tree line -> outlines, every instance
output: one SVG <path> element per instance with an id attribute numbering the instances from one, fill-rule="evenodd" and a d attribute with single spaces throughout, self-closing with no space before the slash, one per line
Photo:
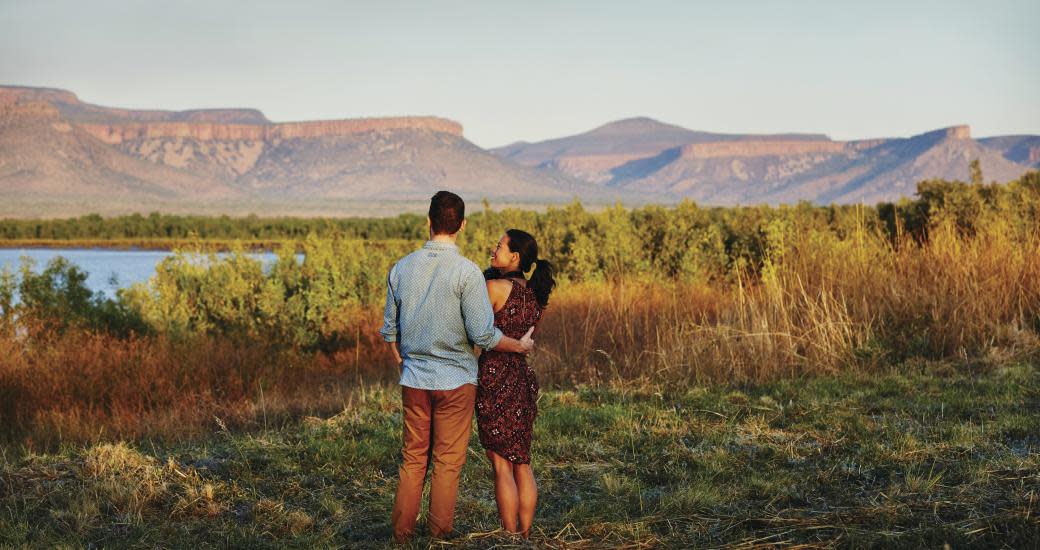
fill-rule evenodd
<path id="1" fill-rule="evenodd" d="M 41 271 L 28 263 L 17 270 L 0 270 L 0 331 L 12 332 L 15 323 L 36 319 L 50 331 L 78 327 L 124 334 L 149 332 L 255 336 L 304 348 L 337 349 L 356 341 L 361 320 L 379 308 L 385 294 L 385 276 L 392 263 L 418 246 L 425 237 L 424 216 L 406 215 L 385 219 L 210 218 L 154 215 L 111 218 L 88 216 L 68 220 L 3 222 L 5 228 L 67 228 L 84 237 L 142 236 L 127 229 L 134 224 L 157 231 L 169 222 L 169 235 L 196 235 L 197 243 L 160 262 L 150 282 L 120 290 L 115 301 L 86 291 L 84 273 L 60 258 Z M 782 272 L 824 284 L 846 264 L 873 270 L 872 263 L 883 263 L 898 271 L 901 249 L 925 246 L 936 230 L 968 243 L 980 232 L 1015 251 L 1035 243 L 1040 226 L 1040 173 L 1033 172 L 1005 185 L 925 180 L 918 185 L 918 198 L 874 207 L 801 204 L 777 207 L 704 208 L 686 200 L 672 207 L 610 208 L 593 212 L 576 203 L 543 212 L 483 209 L 472 214 L 459 242 L 462 253 L 484 267 L 491 248 L 506 229 L 519 227 L 537 236 L 542 257 L 554 263 L 561 284 L 629 281 L 702 284 L 718 288 L 768 283 Z M 286 237 L 274 265 L 267 270 L 240 247 L 224 258 L 205 251 L 206 237 Z"/>

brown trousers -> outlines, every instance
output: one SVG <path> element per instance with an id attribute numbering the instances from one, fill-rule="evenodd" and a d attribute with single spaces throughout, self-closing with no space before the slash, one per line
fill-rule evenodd
<path id="1" fill-rule="evenodd" d="M 404 542 L 413 535 L 421 502 L 422 491 L 429 460 L 433 463 L 428 524 L 433 537 L 446 537 L 452 533 L 459 477 L 465 461 L 472 429 L 471 425 L 477 386 L 470 384 L 451 390 L 421 390 L 402 386 L 403 422 L 402 464 L 399 471 L 399 484 L 392 513 L 393 537 L 399 542 Z"/>

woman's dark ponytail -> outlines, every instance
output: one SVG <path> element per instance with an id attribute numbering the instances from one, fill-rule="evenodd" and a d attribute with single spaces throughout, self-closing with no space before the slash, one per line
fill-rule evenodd
<path id="1" fill-rule="evenodd" d="M 518 253 L 520 257 L 520 270 L 527 273 L 534 265 L 535 269 L 528 281 L 528 287 L 532 289 L 541 308 L 546 307 L 551 293 L 556 284 L 553 277 L 553 266 L 546 260 L 538 258 L 538 248 L 535 239 L 527 232 L 516 229 L 510 229 L 505 232 L 509 237 L 509 247 L 510 251 Z"/>
<path id="2" fill-rule="evenodd" d="M 532 289 L 539 304 L 542 308 L 546 307 L 551 293 L 556 284 L 553 275 L 553 267 L 549 261 L 542 259 L 535 260 L 535 269 L 528 282 L 528 286 Z"/>

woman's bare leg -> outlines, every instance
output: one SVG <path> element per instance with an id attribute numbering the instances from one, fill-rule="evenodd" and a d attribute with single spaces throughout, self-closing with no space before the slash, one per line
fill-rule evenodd
<path id="1" fill-rule="evenodd" d="M 519 532 L 526 538 L 529 534 L 534 518 L 537 499 L 537 488 L 532 468 L 530 464 L 517 464 L 513 466 L 513 475 L 518 492 L 518 498 Z"/>
<path id="2" fill-rule="evenodd" d="M 504 529 L 511 533 L 517 533 L 517 524 L 519 501 L 517 484 L 514 478 L 514 471 L 513 464 L 493 451 L 487 451 L 488 456 L 492 463 L 495 479 L 495 493 L 501 524 Z"/>

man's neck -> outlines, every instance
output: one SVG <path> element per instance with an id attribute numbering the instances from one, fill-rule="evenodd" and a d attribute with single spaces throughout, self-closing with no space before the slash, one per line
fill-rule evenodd
<path id="1" fill-rule="evenodd" d="M 432 235 L 432 233 L 429 240 L 433 242 L 452 244 L 456 244 L 457 238 L 457 234 L 444 234 Z"/>

